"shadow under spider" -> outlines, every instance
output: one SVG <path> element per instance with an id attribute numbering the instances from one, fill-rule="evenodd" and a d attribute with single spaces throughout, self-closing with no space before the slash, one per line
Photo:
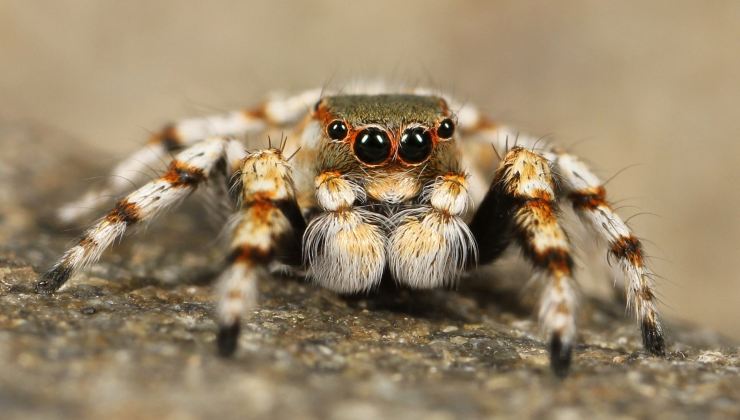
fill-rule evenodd
<path id="1" fill-rule="evenodd" d="M 480 309 L 494 308 L 496 312 L 510 312 L 523 317 L 530 316 L 532 308 L 523 303 L 517 291 L 497 289 L 489 282 L 485 284 L 461 284 L 457 290 L 443 288 L 430 290 L 414 290 L 399 285 L 386 273 L 377 289 L 367 294 L 339 295 L 351 308 L 387 311 L 419 318 L 438 321 L 446 320 L 456 322 L 479 322 L 484 312 Z M 470 306 L 471 301 L 476 304 Z"/>

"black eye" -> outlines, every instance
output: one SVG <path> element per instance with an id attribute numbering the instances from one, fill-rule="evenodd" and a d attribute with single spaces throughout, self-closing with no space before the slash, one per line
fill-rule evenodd
<path id="1" fill-rule="evenodd" d="M 331 122 L 327 128 L 327 133 L 331 139 L 336 140 L 341 140 L 345 138 L 348 134 L 348 130 L 346 124 L 340 120 L 336 120 Z"/>
<path id="2" fill-rule="evenodd" d="M 455 126 L 451 119 L 448 118 L 441 121 L 437 129 L 437 134 L 440 138 L 447 139 L 451 138 L 454 134 Z"/>
<path id="3" fill-rule="evenodd" d="M 431 153 L 433 145 L 431 135 L 424 127 L 416 127 L 414 128 L 410 128 L 404 131 L 400 140 L 399 151 L 399 155 L 405 162 L 412 163 L 419 163 L 427 159 Z"/>
<path id="4" fill-rule="evenodd" d="M 384 162 L 390 154 L 391 148 L 391 143 L 385 131 L 380 129 L 371 127 L 361 131 L 357 136 L 354 143 L 354 152 L 358 159 L 367 164 L 378 164 Z"/>

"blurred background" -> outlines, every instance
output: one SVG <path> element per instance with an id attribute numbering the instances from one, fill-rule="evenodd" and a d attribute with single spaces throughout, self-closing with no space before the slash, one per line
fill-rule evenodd
<path id="1" fill-rule="evenodd" d="M 666 279 L 658 282 L 664 313 L 671 319 L 692 321 L 740 339 L 740 186 L 740 23 L 740 1 L 699 1 L 543 2 L 525 1 L 272 1 L 268 2 L 132 1 L 43 1 L 3 0 L 0 4 L 0 123 L 22 121 L 41 124 L 64 132 L 80 153 L 110 156 L 110 164 L 144 143 L 149 133 L 171 119 L 212 113 L 253 104 L 272 90 L 292 91 L 329 83 L 335 86 L 357 79 L 382 79 L 441 88 L 478 105 L 495 118 L 536 134 L 547 134 L 594 164 L 605 179 L 634 164 L 608 183 L 611 200 L 619 201 L 624 217 L 644 212 L 656 214 L 633 217 L 629 223 L 646 241 L 655 271 Z M 590 284 L 589 274 L 581 275 L 582 282 Z"/>

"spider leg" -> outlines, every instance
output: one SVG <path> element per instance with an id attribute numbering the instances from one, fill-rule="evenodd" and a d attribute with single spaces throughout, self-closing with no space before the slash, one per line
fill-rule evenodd
<path id="1" fill-rule="evenodd" d="M 201 184 L 206 181 L 217 163 L 223 159 L 228 142 L 220 138 L 212 138 L 195 144 L 179 153 L 170 164 L 168 169 L 161 177 L 146 184 L 119 201 L 111 211 L 86 231 L 76 245 L 66 251 L 58 262 L 40 278 L 36 285 L 36 292 L 41 293 L 51 293 L 57 290 L 76 272 L 96 262 L 104 251 L 131 226 L 149 221 L 159 214 L 175 206 L 191 193 Z"/>
<path id="2" fill-rule="evenodd" d="M 653 354 L 660 355 L 665 354 L 664 336 L 656 304 L 653 281 L 653 274 L 645 264 L 645 258 L 641 243 L 606 201 L 606 191 L 600 179 L 582 162 L 574 156 L 554 150 L 547 142 L 530 136 L 519 134 L 505 126 L 496 124 L 483 116 L 472 106 L 466 104 L 458 109 L 458 125 L 464 134 L 472 138 L 478 137 L 493 145 L 499 155 L 503 155 L 515 145 L 525 147 L 540 154 L 553 163 L 558 179 L 563 183 L 559 186 L 572 204 L 576 213 L 597 236 L 606 241 L 609 247 L 609 256 L 617 259 L 625 282 L 617 276 L 618 283 L 624 284 L 628 309 L 633 311 L 641 328 L 644 347 Z M 485 252 L 496 254 L 500 249 L 496 247 L 490 248 L 481 244 L 482 260 L 487 258 Z M 484 203 L 490 208 L 502 205 L 498 203 Z M 504 244 L 506 238 L 494 238 Z M 478 240 L 495 240 L 483 238 Z M 503 225 L 505 221 L 497 221 Z"/>
<path id="3" fill-rule="evenodd" d="M 217 340 L 219 352 L 222 356 L 230 356 L 236 350 L 242 314 L 256 306 L 258 293 L 257 282 L 269 276 L 270 264 L 277 262 L 300 263 L 300 240 L 307 226 L 295 199 L 295 190 L 289 165 L 279 149 L 266 149 L 251 154 L 245 159 L 241 170 L 242 204 L 232 241 L 228 265 L 218 278 L 216 287 L 218 296 L 217 315 L 219 330 Z"/>
<path id="4" fill-rule="evenodd" d="M 518 146 L 539 151 L 546 151 L 548 145 L 540 138 L 525 134 L 509 126 L 494 121 L 486 116 L 474 105 L 468 102 L 462 102 L 458 99 L 444 93 L 421 88 L 413 91 L 418 94 L 443 96 L 449 108 L 455 116 L 459 135 L 466 137 L 465 142 L 477 139 L 481 139 L 486 143 L 492 144 L 501 158 L 505 155 L 514 147 Z"/>
<path id="5" fill-rule="evenodd" d="M 70 223 L 80 219 L 107 201 L 108 197 L 121 195 L 130 190 L 131 186 L 146 179 L 150 168 L 161 166 L 161 162 L 167 159 L 170 154 L 209 137 L 242 135 L 261 132 L 272 127 L 286 127 L 294 124 L 307 114 L 320 95 L 320 90 L 312 89 L 293 96 L 273 98 L 254 108 L 198 118 L 185 119 L 169 124 L 153 135 L 148 144 L 123 160 L 114 168 L 102 187 L 88 191 L 80 199 L 66 204 L 58 210 L 57 216 L 63 223 Z"/>
<path id="6" fill-rule="evenodd" d="M 492 184 L 471 223 L 471 229 L 481 247 L 481 262 L 490 262 L 504 250 L 513 235 L 526 257 L 546 280 L 539 304 L 539 321 L 550 338 L 550 363 L 555 373 L 562 376 L 567 373 L 576 336 L 575 313 L 577 300 L 573 272 L 573 263 L 568 239 L 558 220 L 554 178 L 547 159 L 529 149 L 514 147 L 505 155 Z"/>
<path id="7" fill-rule="evenodd" d="M 652 273 L 646 265 L 642 244 L 630 230 L 626 224 L 614 211 L 606 200 L 606 191 L 600 179 L 582 161 L 570 154 L 558 153 L 554 160 L 558 172 L 563 181 L 563 189 L 578 215 L 592 231 L 609 245 L 608 255 L 616 259 L 626 280 L 624 284 L 627 301 L 627 307 L 633 311 L 641 327 L 644 347 L 650 352 L 657 355 L 665 355 L 665 345 L 662 327 L 656 305 Z"/>

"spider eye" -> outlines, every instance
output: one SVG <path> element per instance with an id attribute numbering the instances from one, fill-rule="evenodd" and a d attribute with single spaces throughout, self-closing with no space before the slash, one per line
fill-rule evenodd
<path id="1" fill-rule="evenodd" d="M 437 134 L 440 138 L 444 139 L 448 139 L 452 137 L 454 133 L 455 126 L 452 120 L 448 118 L 442 120 L 437 128 Z"/>
<path id="2" fill-rule="evenodd" d="M 380 129 L 371 127 L 363 130 L 357 134 L 354 144 L 354 152 L 359 160 L 367 164 L 379 164 L 387 160 L 391 150 L 391 143 L 385 131 Z"/>
<path id="3" fill-rule="evenodd" d="M 431 153 L 433 144 L 431 135 L 429 131 L 422 127 L 414 127 L 404 131 L 400 140 L 399 155 L 405 162 L 412 163 L 420 163 L 427 159 Z"/>
<path id="4" fill-rule="evenodd" d="M 345 139 L 348 133 L 348 129 L 346 125 L 343 121 L 339 120 L 334 120 L 328 125 L 327 129 L 327 133 L 330 138 L 334 140 L 340 140 Z"/>

